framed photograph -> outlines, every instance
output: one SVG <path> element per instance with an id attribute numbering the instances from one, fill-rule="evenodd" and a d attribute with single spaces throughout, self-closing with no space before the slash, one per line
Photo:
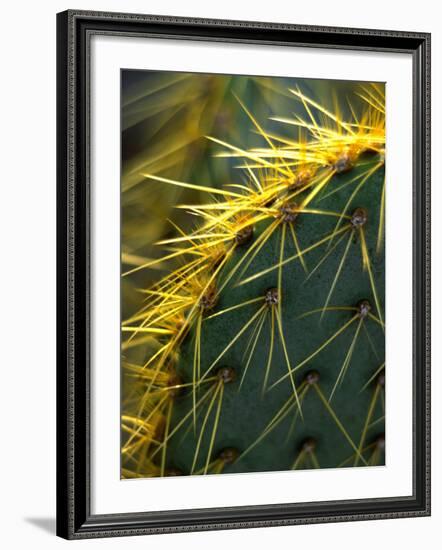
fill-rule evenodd
<path id="1" fill-rule="evenodd" d="M 70 539 L 421 516 L 430 515 L 430 201 L 430 35 L 418 33 L 109 13 L 65 11 L 57 19 L 58 274 L 57 535 Z"/>

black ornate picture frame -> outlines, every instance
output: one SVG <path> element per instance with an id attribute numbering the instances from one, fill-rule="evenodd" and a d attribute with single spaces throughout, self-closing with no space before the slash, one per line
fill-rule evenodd
<path id="1" fill-rule="evenodd" d="M 199 19 L 69 10 L 58 14 L 57 19 L 57 381 L 57 535 L 69 539 L 91 538 L 193 531 L 425 516 L 430 514 L 430 34 L 422 33 Z M 412 54 L 413 67 L 413 219 L 409 221 L 413 228 L 413 496 L 369 499 L 241 506 L 182 510 L 95 515 L 91 513 L 90 459 L 91 372 L 90 355 L 91 336 L 90 313 L 90 228 L 92 212 L 90 206 L 90 42 L 93 35 L 149 37 L 179 40 L 230 42 Z"/>

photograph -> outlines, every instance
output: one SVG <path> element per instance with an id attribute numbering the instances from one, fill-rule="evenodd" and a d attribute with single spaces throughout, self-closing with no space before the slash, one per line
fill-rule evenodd
<path id="1" fill-rule="evenodd" d="M 385 209 L 386 119 L 385 82 L 139 70 L 121 68 L 121 479 L 319 469 L 384 466 L 388 455 L 385 434 L 386 411 L 385 402 Z"/>
<path id="2" fill-rule="evenodd" d="M 57 14 L 57 284 L 57 535 L 67 539 L 161 534 L 422 517 L 430 515 L 430 32 L 409 30 L 353 27 L 165 15 L 69 10 Z"/>
<path id="3" fill-rule="evenodd" d="M 434 0 L 397 4 L 374 0 L 363 8 L 353 0 L 298 2 L 116 0 L 38 3 L 28 0 L 3 7 L 1 106 L 4 160 L 2 164 L 3 312 L 2 400 L 4 426 L 1 458 L 2 548 L 41 550 L 83 549 L 174 550 L 358 550 L 435 548 L 442 538 L 442 400 L 437 396 L 442 381 L 442 249 L 442 161 L 442 107 L 442 56 L 441 5 Z"/>

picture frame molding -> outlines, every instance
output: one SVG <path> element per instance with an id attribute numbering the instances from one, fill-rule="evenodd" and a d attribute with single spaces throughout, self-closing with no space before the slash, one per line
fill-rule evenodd
<path id="1" fill-rule="evenodd" d="M 425 516 L 430 514 L 430 196 L 430 34 L 407 32 L 240 21 L 70 10 L 57 14 L 57 536 L 72 539 L 275 526 Z M 246 506 L 150 512 L 92 515 L 90 504 L 90 233 L 90 107 L 89 86 L 91 37 L 98 34 L 112 36 L 139 36 L 186 40 L 215 41 L 405 53 L 413 54 L 413 331 L 414 336 L 413 371 L 413 496 L 396 497 L 288 504 Z"/>

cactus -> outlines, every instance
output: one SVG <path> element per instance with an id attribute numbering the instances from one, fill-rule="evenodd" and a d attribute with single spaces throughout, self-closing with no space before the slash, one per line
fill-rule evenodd
<path id="1" fill-rule="evenodd" d="M 293 103 L 291 110 L 260 120 L 238 94 L 234 97 L 253 134 L 253 144 L 238 132 L 245 145 L 210 136 L 218 161 L 241 173 L 241 183 L 186 181 L 146 172 L 144 186 L 161 184 L 166 189 L 185 191 L 191 202 L 179 203 L 177 209 L 185 220 L 157 242 L 163 254 L 123 273 L 123 279 L 136 276 L 143 300 L 137 310 L 123 319 L 122 478 L 268 471 L 313 468 L 373 466 L 385 463 L 384 409 L 385 366 L 384 359 L 384 255 L 383 251 L 385 126 L 383 86 L 352 84 L 349 105 L 328 96 L 303 92 L 300 86 L 309 84 L 298 79 L 284 90 L 275 78 L 260 85 L 274 87 Z M 143 285 L 143 273 L 171 265 L 165 275 Z M 329 85 L 335 94 L 339 83 Z M 218 178 L 214 169 L 209 177 Z"/>

